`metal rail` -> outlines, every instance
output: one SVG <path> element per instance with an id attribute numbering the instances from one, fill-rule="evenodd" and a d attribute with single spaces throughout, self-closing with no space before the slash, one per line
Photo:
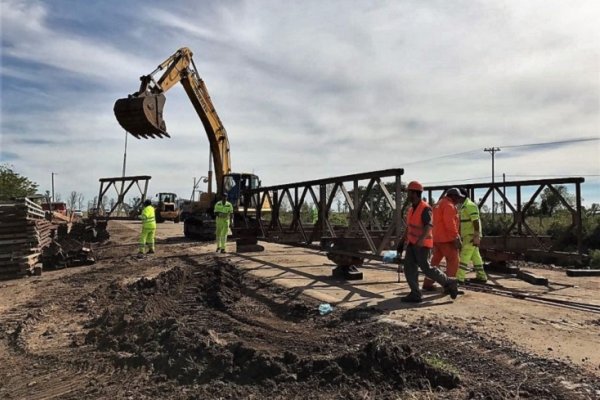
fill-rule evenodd
<path id="1" fill-rule="evenodd" d="M 535 302 L 560 307 L 567 308 L 575 310 L 600 314 L 600 305 L 557 299 L 545 296 L 534 294 L 517 289 L 508 288 L 500 285 L 491 285 L 468 282 L 462 287 L 468 290 L 487 293 L 501 296 L 512 297 L 517 299 Z"/>

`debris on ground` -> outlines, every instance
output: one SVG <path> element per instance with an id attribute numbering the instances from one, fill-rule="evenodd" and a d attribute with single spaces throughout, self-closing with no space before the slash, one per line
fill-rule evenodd
<path id="1" fill-rule="evenodd" d="M 160 244 L 156 256 L 135 260 L 136 245 L 131 238 L 137 233 L 128 226 L 112 240 L 123 245 L 106 244 L 97 247 L 99 262 L 92 267 L 53 271 L 40 280 L 23 281 L 0 287 L 0 295 L 11 301 L 0 303 L 0 398 L 26 399 L 57 398 L 68 400 L 84 398 L 145 399 L 399 399 L 505 399 L 509 398 L 580 399 L 598 398 L 600 388 L 596 374 L 554 357 L 562 343 L 552 345 L 547 356 L 526 352 L 512 341 L 493 337 L 501 328 L 488 324 L 484 333 L 473 328 L 489 320 L 483 315 L 469 315 L 463 324 L 458 316 L 426 314 L 428 306 L 390 310 L 383 305 L 346 308 L 337 303 L 335 312 L 320 316 L 319 306 L 326 302 L 305 296 L 304 288 L 283 287 L 240 266 L 233 256 L 214 256 L 203 247 L 184 241 Z M 598 316 L 589 316 L 586 323 L 592 329 L 598 328 Z M 539 329 L 561 321 L 539 321 L 534 326 Z"/>

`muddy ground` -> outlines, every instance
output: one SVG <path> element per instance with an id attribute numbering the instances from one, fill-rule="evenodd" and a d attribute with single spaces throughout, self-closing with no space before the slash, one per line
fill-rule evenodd
<path id="1" fill-rule="evenodd" d="M 213 255 L 209 248 L 179 240 L 163 240 L 158 255 L 141 260 L 133 258 L 135 230 L 113 223 L 112 242 L 97 249 L 100 260 L 96 265 L 50 272 L 20 281 L 0 282 L 0 399 L 204 399 L 266 399 L 433 399 L 504 399 L 508 398 L 585 399 L 600 398 L 599 376 L 576 364 L 522 350 L 508 340 L 497 339 L 458 322 L 429 318 L 417 319 L 407 313 L 405 318 L 396 311 L 392 322 L 386 307 L 361 306 L 353 308 L 336 307 L 331 314 L 321 316 L 318 311 L 319 302 L 299 288 L 282 287 L 239 266 L 232 255 Z"/>

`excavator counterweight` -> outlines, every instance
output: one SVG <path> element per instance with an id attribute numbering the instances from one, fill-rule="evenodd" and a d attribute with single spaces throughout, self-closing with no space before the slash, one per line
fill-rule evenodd
<path id="1" fill-rule="evenodd" d="M 170 137 L 166 130 L 166 125 L 163 119 L 163 110 L 166 99 L 164 94 L 146 94 L 139 96 L 132 96 L 116 100 L 114 107 L 114 112 L 117 120 L 123 128 L 137 138 L 162 138 L 163 136 Z"/>

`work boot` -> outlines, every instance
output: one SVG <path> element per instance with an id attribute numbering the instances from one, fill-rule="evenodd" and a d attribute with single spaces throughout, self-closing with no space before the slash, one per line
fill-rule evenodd
<path id="1" fill-rule="evenodd" d="M 456 279 L 452 278 L 448 278 L 448 282 L 445 286 L 445 288 L 448 292 L 451 298 L 452 299 L 456 299 L 458 295 L 458 283 Z"/>
<path id="2" fill-rule="evenodd" d="M 142 252 L 138 252 L 137 256 L 135 257 L 139 258 L 143 258 L 144 257 L 144 253 Z"/>
<path id="3" fill-rule="evenodd" d="M 456 275 L 456 279 L 457 283 L 462 285 L 463 284 L 465 283 L 466 275 L 465 271 L 459 269 L 459 270 Z"/>
<path id="4" fill-rule="evenodd" d="M 155 253 L 154 249 L 150 249 L 148 252 L 148 254 L 154 254 Z"/>
<path id="5" fill-rule="evenodd" d="M 474 265 L 474 269 L 476 274 L 476 279 L 474 280 L 478 283 L 485 283 L 487 280 L 487 276 L 484 269 L 483 265 Z"/>
<path id="6" fill-rule="evenodd" d="M 401 303 L 402 302 L 409 303 L 418 303 L 422 302 L 422 299 L 420 295 L 412 292 L 407 295 L 400 298 Z"/>
<path id="7" fill-rule="evenodd" d="M 225 249 L 223 247 L 221 250 L 220 248 L 220 253 L 225 253 Z"/>

